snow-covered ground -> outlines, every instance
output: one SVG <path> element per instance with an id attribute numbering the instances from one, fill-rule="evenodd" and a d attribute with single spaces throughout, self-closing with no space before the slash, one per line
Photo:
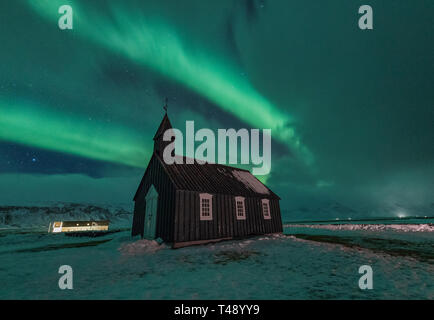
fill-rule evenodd
<path id="1" fill-rule="evenodd" d="M 426 223 L 421 223 L 419 224 L 284 224 L 284 227 L 289 228 L 301 227 L 318 229 L 337 230 L 367 230 L 374 231 L 387 230 L 391 230 L 405 232 L 434 232 L 434 224 Z"/>
<path id="2" fill-rule="evenodd" d="M 39 213 L 55 215 L 25 222 L 29 217 L 36 218 L 36 209 L 16 209 L 17 214 L 11 214 L 0 233 L 0 299 L 398 299 L 434 299 L 434 233 L 432 229 L 410 230 L 404 232 L 391 228 L 319 228 L 308 225 L 291 225 L 286 227 L 283 235 L 271 235 L 175 250 L 164 244 L 160 245 L 154 241 L 131 239 L 129 229 L 97 238 L 73 238 L 58 234 L 47 234 L 45 223 L 53 218 L 63 221 L 65 217 L 78 218 L 90 209 L 84 205 L 67 213 L 54 214 L 51 209 L 41 209 Z M 102 206 L 91 213 L 92 217 L 111 218 L 114 227 L 122 227 L 130 223 L 131 216 L 118 208 L 108 209 Z M 370 265 L 373 269 L 374 289 L 363 291 L 358 286 L 359 275 L 358 270 L 361 265 Z M 73 269 L 73 290 L 60 290 L 58 286 L 60 265 L 70 265 Z M 29 210 L 35 210 L 34 216 L 29 216 Z M 61 219 L 58 214 L 65 214 Z"/>

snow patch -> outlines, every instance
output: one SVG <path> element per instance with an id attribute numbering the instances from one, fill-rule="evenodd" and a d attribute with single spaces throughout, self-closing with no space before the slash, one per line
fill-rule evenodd
<path id="1" fill-rule="evenodd" d="M 118 249 L 122 254 L 127 255 L 137 255 L 153 253 L 168 247 L 164 244 L 160 245 L 157 241 L 153 240 L 149 240 L 143 239 L 130 243 L 122 244 Z"/>
<path id="2" fill-rule="evenodd" d="M 315 225 L 293 224 L 285 224 L 284 227 L 287 228 L 311 228 L 316 229 L 339 230 L 370 230 L 374 231 L 385 230 L 391 230 L 405 232 L 434 232 L 434 224 L 349 224 L 327 225 Z"/>

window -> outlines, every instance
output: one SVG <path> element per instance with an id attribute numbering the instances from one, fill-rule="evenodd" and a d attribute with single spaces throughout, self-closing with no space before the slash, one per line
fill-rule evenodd
<path id="1" fill-rule="evenodd" d="M 246 219 L 245 210 L 245 201 L 244 197 L 238 196 L 239 197 L 235 197 L 236 211 L 236 216 L 237 220 L 244 220 Z"/>
<path id="2" fill-rule="evenodd" d="M 267 199 L 262 199 L 262 208 L 264 219 L 271 219 L 269 203 L 269 200 Z"/>
<path id="3" fill-rule="evenodd" d="M 203 193 L 199 195 L 200 199 L 200 220 L 212 220 L 212 196 L 211 194 Z"/>

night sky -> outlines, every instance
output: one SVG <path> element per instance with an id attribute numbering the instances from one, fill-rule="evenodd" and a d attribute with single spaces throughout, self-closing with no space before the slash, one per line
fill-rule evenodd
<path id="1" fill-rule="evenodd" d="M 430 0 L 359 1 L 275 0 L 204 1 L 200 0 L 105 1 L 30 0 L 28 1 L 0 1 L 0 203 L 23 203 L 38 201 L 130 202 L 152 152 L 152 138 L 164 114 L 164 99 L 169 98 L 169 116 L 174 126 L 184 130 L 186 120 L 194 120 L 196 128 L 272 128 L 272 166 L 270 175 L 259 178 L 281 197 L 282 208 L 329 201 L 351 204 L 357 203 L 417 205 L 429 205 L 434 202 L 434 102 L 433 28 L 434 2 Z M 358 29 L 358 8 L 365 3 L 371 5 L 374 13 L 374 30 Z M 59 5 L 70 4 L 74 11 L 73 31 L 58 29 Z"/>

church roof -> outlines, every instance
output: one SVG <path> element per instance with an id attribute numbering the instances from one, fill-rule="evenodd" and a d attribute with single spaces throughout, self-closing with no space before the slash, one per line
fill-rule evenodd
<path id="1" fill-rule="evenodd" d="M 149 166 L 155 162 L 151 160 L 155 157 L 159 161 L 177 190 L 183 190 L 214 194 L 224 194 L 237 196 L 256 197 L 275 199 L 281 199 L 247 170 L 228 166 L 220 164 L 208 163 L 202 164 L 198 163 L 196 159 L 192 159 L 192 164 L 187 163 L 187 157 L 183 156 L 177 156 L 178 160 L 182 160 L 182 164 L 166 164 L 159 154 L 154 152 L 140 184 L 134 197 L 135 199 L 139 190 L 145 179 L 148 172 Z M 166 113 L 153 139 L 156 140 L 168 129 L 173 128 Z"/>
<path id="2" fill-rule="evenodd" d="M 183 160 L 183 164 L 167 164 L 157 155 L 155 155 L 163 166 L 174 184 L 176 189 L 180 190 L 184 190 L 215 194 L 226 194 L 238 196 L 270 198 L 281 199 L 247 170 L 241 169 L 220 164 L 209 163 L 199 164 L 196 160 L 192 165 L 186 162 L 187 158 L 183 156 L 176 156 Z"/>

